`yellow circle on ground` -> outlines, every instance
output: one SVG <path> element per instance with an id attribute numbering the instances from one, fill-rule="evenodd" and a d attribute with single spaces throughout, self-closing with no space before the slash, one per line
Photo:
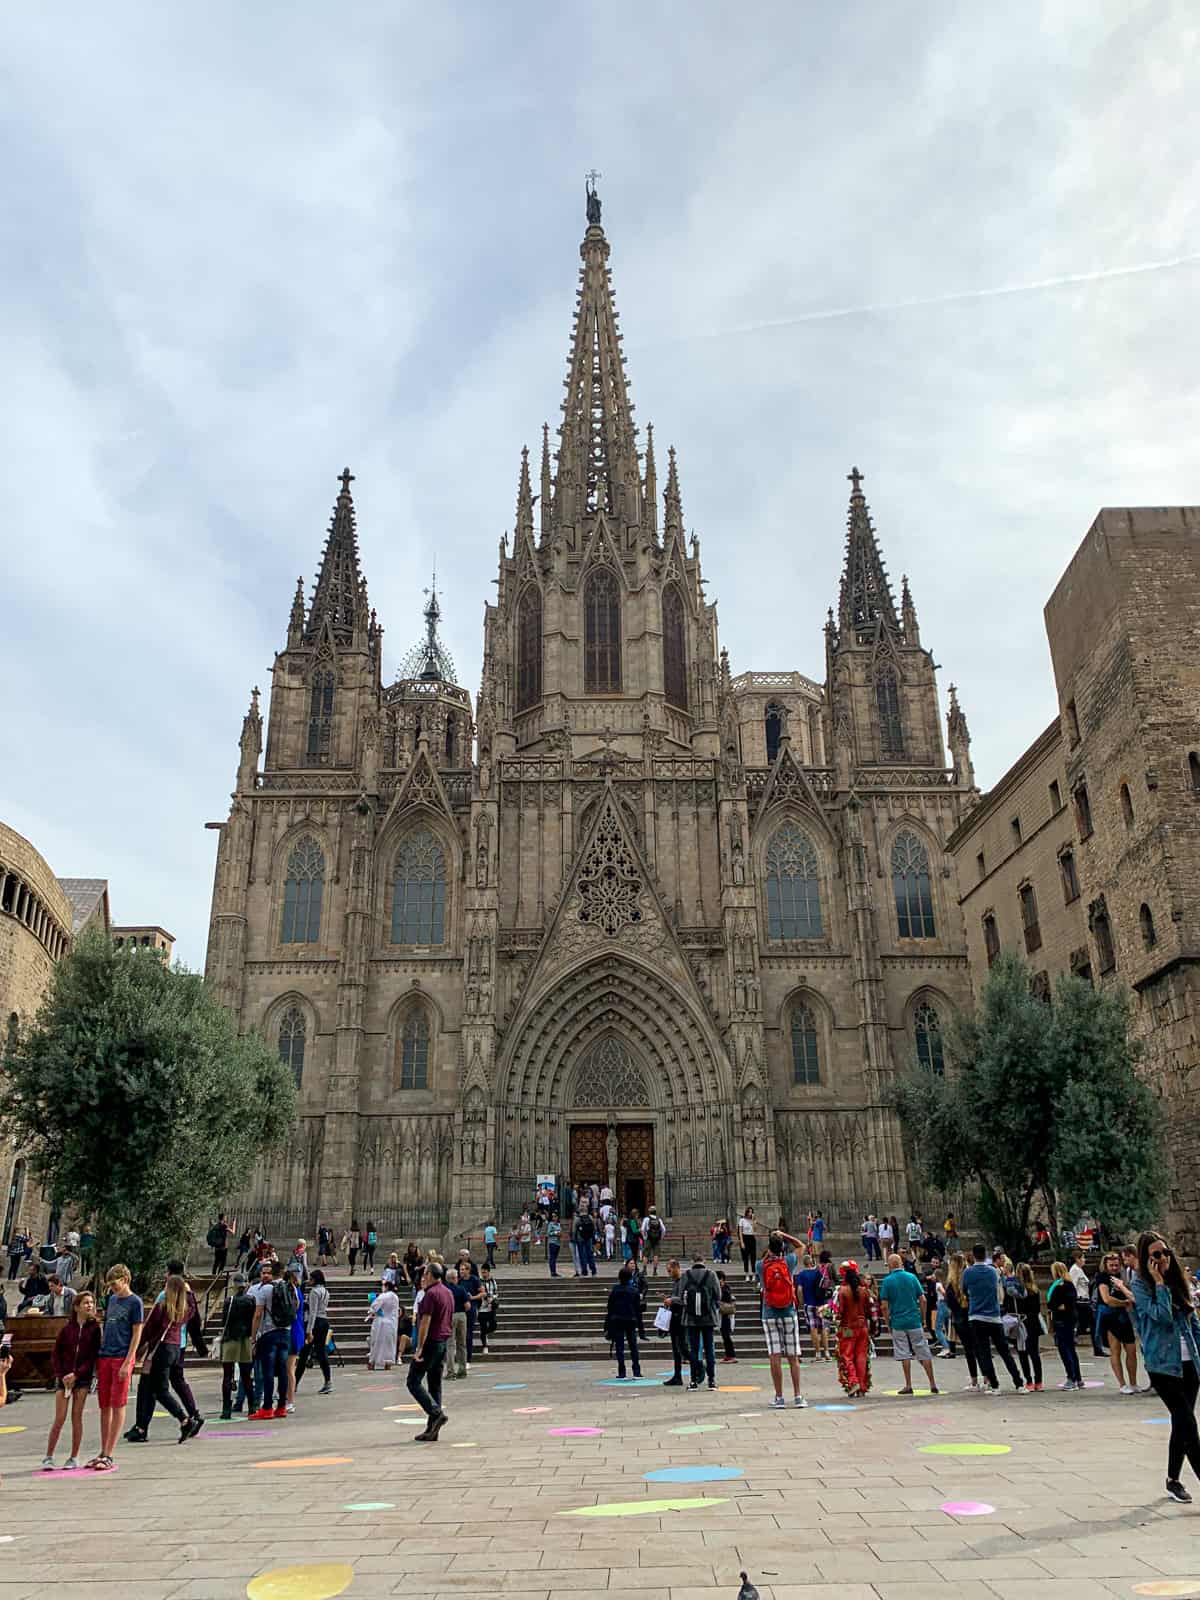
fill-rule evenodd
<path id="1" fill-rule="evenodd" d="M 928 1396 L 932 1394 L 931 1389 L 919 1388 L 915 1388 L 912 1392 L 913 1397 L 922 1396 Z M 902 1389 L 892 1389 L 894 1390 L 881 1391 L 886 1395 L 894 1397 L 899 1396 L 907 1397 Z"/>
<path id="2" fill-rule="evenodd" d="M 478 1448 L 478 1442 L 460 1442 L 452 1443 L 450 1447 L 455 1449 Z"/>
<path id="3" fill-rule="evenodd" d="M 727 1498 L 707 1497 L 697 1497 L 609 1503 L 559 1512 L 557 1515 L 602 1518 L 653 1515 L 671 1511 L 703 1508 L 729 1502 Z"/>
<path id="4" fill-rule="evenodd" d="M 26 1431 L 26 1425 L 7 1425 L 0 1428 L 0 1434 L 14 1434 L 22 1431 Z"/>
<path id="5" fill-rule="evenodd" d="M 718 1386 L 719 1392 L 737 1393 L 756 1392 L 761 1389 L 762 1385 L 731 1385 L 723 1384 Z"/>
<path id="6" fill-rule="evenodd" d="M 1010 1453 L 1011 1449 L 1009 1445 L 985 1443 L 938 1443 L 919 1446 L 919 1450 L 923 1453 L 951 1456 L 986 1456 Z"/>
<path id="7" fill-rule="evenodd" d="M 352 1464 L 352 1458 L 337 1456 L 315 1456 L 303 1458 L 276 1459 L 252 1463 L 256 1468 L 297 1468 L 319 1466 L 332 1466 Z M 283 1570 L 303 1570 L 301 1569 L 279 1569 Z M 332 1593 L 341 1593 L 339 1589 Z"/>
<path id="8" fill-rule="evenodd" d="M 353 1581 L 354 1569 L 348 1564 L 339 1562 L 313 1565 L 299 1565 L 279 1567 L 258 1575 L 249 1582 L 246 1589 L 247 1600 L 332 1600 L 346 1591 Z"/>
<path id="9" fill-rule="evenodd" d="M 1200 1590 L 1200 1578 L 1194 1579 L 1171 1578 L 1150 1581 L 1134 1586 L 1132 1592 L 1139 1595 L 1166 1597 L 1186 1597 L 1195 1596 Z"/>

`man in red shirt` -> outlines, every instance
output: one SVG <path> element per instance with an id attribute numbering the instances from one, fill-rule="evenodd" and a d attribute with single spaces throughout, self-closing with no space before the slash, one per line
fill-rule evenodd
<path id="1" fill-rule="evenodd" d="M 442 1406 L 442 1380 L 447 1344 L 451 1334 L 455 1300 L 443 1281 L 443 1268 L 435 1263 L 426 1266 L 422 1277 L 416 1346 L 407 1376 L 407 1388 L 428 1417 L 426 1429 L 414 1436 L 418 1442 L 435 1442 L 448 1417 Z"/>

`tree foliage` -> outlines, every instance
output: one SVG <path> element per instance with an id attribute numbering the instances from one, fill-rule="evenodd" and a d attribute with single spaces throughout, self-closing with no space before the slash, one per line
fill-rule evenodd
<path id="1" fill-rule="evenodd" d="M 87 934 L 58 965 L 50 991 L 33 1026 L 4 1059 L 0 1082 L 0 1124 L 23 1146 L 33 1174 L 40 1179 L 56 1210 L 72 1208 L 94 1227 L 101 1264 L 122 1258 L 138 1274 L 159 1266 L 166 1255 L 182 1249 L 197 1222 L 212 1215 L 244 1184 L 258 1155 L 282 1142 L 296 1115 L 295 1087 L 289 1070 L 258 1035 L 238 1036 L 232 1017 L 208 992 L 200 975 L 166 964 L 154 950 L 116 948 L 107 936 Z"/>
<path id="2" fill-rule="evenodd" d="M 1015 953 L 1002 952 L 988 974 L 976 1013 L 953 1017 L 946 1032 L 947 1076 L 934 1076 L 914 1062 L 898 1081 L 894 1101 L 915 1160 L 932 1182 L 943 1189 L 977 1188 L 980 1224 L 1012 1253 L 1025 1250 L 1033 1210 L 1045 1204 L 1051 1223 L 1091 1211 L 1115 1231 L 1145 1226 L 1158 1217 L 1167 1189 L 1153 1094 L 1136 1074 L 1137 1050 L 1128 1037 L 1128 1001 L 1123 993 L 1072 977 L 1060 978 L 1049 1004 L 1031 993 L 1029 968 Z"/>

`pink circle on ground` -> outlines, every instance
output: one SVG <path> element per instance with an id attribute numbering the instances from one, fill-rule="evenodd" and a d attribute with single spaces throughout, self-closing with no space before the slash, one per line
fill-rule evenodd
<path id="1" fill-rule="evenodd" d="M 531 1346 L 556 1346 L 562 1342 L 557 1339 L 530 1339 L 524 1342 Z"/>
<path id="2" fill-rule="evenodd" d="M 549 1411 L 551 1408 L 547 1406 L 529 1406 L 531 1407 L 513 1408 L 514 1414 L 527 1415 L 541 1414 Z"/>
<path id="3" fill-rule="evenodd" d="M 1096 1388 L 1105 1386 L 1103 1380 L 1084 1380 L 1083 1386 L 1086 1388 Z"/>
<path id="4" fill-rule="evenodd" d="M 974 1501 L 948 1501 L 941 1504 L 939 1508 L 942 1512 L 952 1516 L 980 1516 L 994 1513 L 995 1507 L 987 1503 Z"/>
<path id="5" fill-rule="evenodd" d="M 32 1473 L 35 1478 L 44 1479 L 63 1479 L 70 1478 L 103 1479 L 120 1470 L 119 1464 L 115 1464 L 108 1472 L 99 1472 L 85 1468 L 46 1470 L 38 1470 Z"/>
<path id="6" fill-rule="evenodd" d="M 546 1430 L 553 1436 L 571 1437 L 580 1436 L 599 1436 L 605 1431 L 601 1428 L 593 1427 L 557 1427 Z"/>

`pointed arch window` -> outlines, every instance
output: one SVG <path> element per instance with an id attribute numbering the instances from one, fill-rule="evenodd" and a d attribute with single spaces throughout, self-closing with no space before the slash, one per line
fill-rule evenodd
<path id="1" fill-rule="evenodd" d="M 668 584 L 663 594 L 663 643 L 664 689 L 667 703 L 685 710 L 688 705 L 685 612 L 683 598 L 676 584 Z"/>
<path id="2" fill-rule="evenodd" d="M 519 602 L 517 620 L 517 683 L 516 708 L 519 713 L 539 703 L 542 697 L 542 597 L 536 584 L 529 584 Z"/>
<path id="3" fill-rule="evenodd" d="M 621 689 L 621 613 L 619 588 L 616 576 L 608 568 L 600 568 L 592 573 L 585 586 L 585 691 L 597 693 L 618 693 Z"/>
<path id="4" fill-rule="evenodd" d="M 444 851 L 432 834 L 423 830 L 408 837 L 401 845 L 396 858 L 392 913 L 392 940 L 394 944 L 431 945 L 444 943 L 446 884 Z"/>
<path id="5" fill-rule="evenodd" d="M 1190 786 L 1194 792 L 1200 792 L 1200 754 L 1192 750 L 1188 756 L 1188 767 Z"/>
<path id="6" fill-rule="evenodd" d="M 330 760 L 335 686 L 334 672 L 328 667 L 319 667 L 312 677 L 310 691 L 310 709 L 308 733 L 307 758 L 310 762 L 325 764 Z"/>
<path id="7" fill-rule="evenodd" d="M 810 836 L 794 823 L 788 822 L 778 829 L 769 842 L 766 854 L 766 891 L 768 922 L 768 936 L 772 939 L 818 939 L 823 937 L 823 930 L 817 853 Z"/>
<path id="8" fill-rule="evenodd" d="M 783 706 L 776 702 L 770 702 L 767 706 L 765 714 L 765 730 L 767 761 L 772 766 L 777 758 L 786 723 L 786 714 Z"/>
<path id="9" fill-rule="evenodd" d="M 910 832 L 902 832 L 896 837 L 891 854 L 891 870 L 899 937 L 903 939 L 935 938 L 936 933 L 928 852 L 916 835 Z"/>
<path id="10" fill-rule="evenodd" d="M 820 1084 L 819 1046 L 815 1014 L 807 1003 L 798 1003 L 792 1008 L 790 1029 L 794 1085 Z"/>
<path id="11" fill-rule="evenodd" d="M 1147 950 L 1151 949 L 1157 944 L 1157 936 L 1152 912 L 1146 903 L 1141 904 L 1139 914 L 1139 923 L 1144 945 Z"/>
<path id="12" fill-rule="evenodd" d="M 452 766 L 455 758 L 457 719 L 454 712 L 449 712 L 446 717 L 444 747 L 444 758 L 447 766 Z"/>
<path id="13" fill-rule="evenodd" d="M 427 1016 L 422 1008 L 414 1007 L 406 1016 L 402 1024 L 398 1041 L 395 1084 L 397 1089 L 403 1091 L 427 1089 L 430 1037 L 430 1028 Z"/>
<path id="14" fill-rule="evenodd" d="M 288 856 L 280 943 L 289 944 L 315 943 L 319 939 L 325 868 L 324 854 L 318 842 L 309 835 L 298 840 Z"/>
<path id="15" fill-rule="evenodd" d="M 904 744 L 900 705 L 898 677 L 894 669 L 888 666 L 881 669 L 875 676 L 875 691 L 880 730 L 881 749 L 883 756 L 898 756 L 904 754 Z"/>
<path id="16" fill-rule="evenodd" d="M 298 1006 L 291 1006 L 284 1013 L 281 1019 L 278 1036 L 278 1048 L 280 1060 L 291 1070 L 297 1087 L 301 1085 L 305 1058 L 307 1025 L 304 1013 Z"/>
<path id="17" fill-rule="evenodd" d="M 914 1012 L 914 1034 L 918 1062 L 925 1069 L 938 1076 L 944 1075 L 944 1060 L 942 1034 L 939 1014 L 933 1006 L 923 1002 Z"/>

